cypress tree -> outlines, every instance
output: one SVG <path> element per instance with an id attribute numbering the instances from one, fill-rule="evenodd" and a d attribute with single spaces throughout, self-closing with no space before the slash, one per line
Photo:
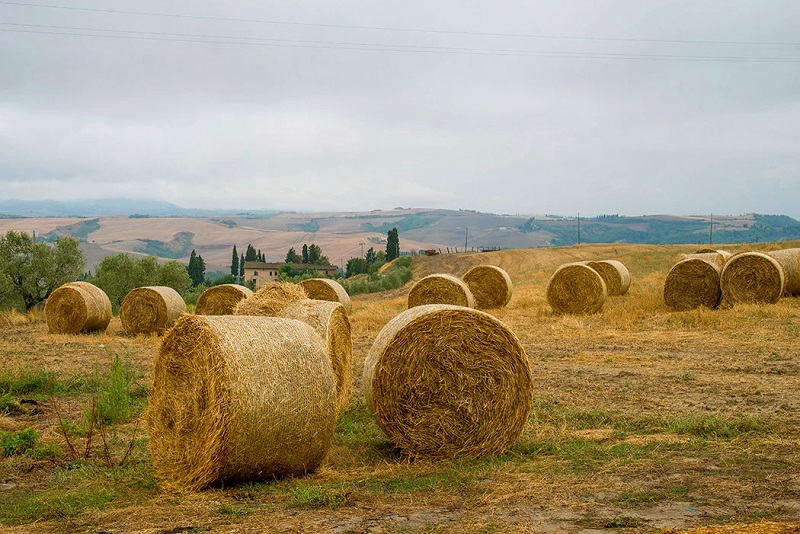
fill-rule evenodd
<path id="1" fill-rule="evenodd" d="M 234 245 L 232 252 L 232 261 L 230 271 L 233 277 L 239 276 L 239 256 L 237 252 L 236 245 Z"/>

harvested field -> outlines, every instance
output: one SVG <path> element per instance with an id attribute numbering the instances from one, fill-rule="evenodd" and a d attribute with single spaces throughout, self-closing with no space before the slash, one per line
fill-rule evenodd
<path id="1" fill-rule="evenodd" d="M 430 273 L 448 272 L 458 276 L 482 262 L 504 268 L 514 280 L 514 293 L 508 305 L 490 312 L 516 333 L 533 368 L 534 401 L 521 436 L 508 453 L 497 457 L 453 460 L 411 460 L 398 452 L 367 410 L 363 392 L 363 363 L 379 331 L 405 308 L 410 287 L 353 298 L 352 326 L 354 386 L 351 408 L 340 415 L 329 454 L 315 473 L 298 478 L 216 487 L 197 493 L 174 494 L 152 469 L 141 413 L 105 429 L 111 465 L 106 461 L 101 437 L 96 433 L 87 459 L 82 459 L 87 440 L 83 412 L 92 403 L 93 375 L 108 368 L 111 357 L 118 353 L 135 372 L 135 383 L 149 389 L 160 339 L 154 335 L 124 336 L 117 316 L 103 333 L 73 336 L 48 334 L 44 316 L 8 315 L 0 339 L 0 383 L 16 386 L 10 397 L 23 409 L 0 417 L 0 429 L 34 428 L 43 443 L 54 443 L 58 452 L 0 456 L 0 523 L 7 532 L 337 532 L 656 532 L 703 528 L 703 533 L 792 532 L 800 521 L 800 298 L 783 298 L 773 304 L 740 304 L 728 309 L 672 312 L 664 304 L 662 292 L 668 271 L 686 246 L 592 245 L 535 250 L 513 250 L 467 255 L 448 254 L 415 259 L 415 281 Z M 560 264 L 614 257 L 626 265 L 635 281 L 624 298 L 608 298 L 601 313 L 580 316 L 554 314 L 546 299 L 547 281 Z M 731 252 L 799 247 L 793 242 L 730 247 Z M 68 434 L 80 458 L 73 459 L 58 423 L 62 417 L 71 423 Z M 131 453 L 120 463 L 131 442 Z"/>

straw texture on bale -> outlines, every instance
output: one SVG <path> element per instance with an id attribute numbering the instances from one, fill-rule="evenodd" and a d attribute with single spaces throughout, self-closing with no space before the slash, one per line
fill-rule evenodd
<path id="1" fill-rule="evenodd" d="M 738 303 L 776 303 L 783 293 L 785 284 L 785 276 L 781 264 L 771 256 L 758 252 L 746 252 L 732 256 L 726 263 L 722 270 L 720 282 L 723 302 L 727 305 L 734 305 Z"/>
<path id="2" fill-rule="evenodd" d="M 317 468 L 330 448 L 335 424 L 335 382 L 323 341 L 310 325 L 284 318 L 247 316 L 202 316 L 186 314 L 167 332 L 155 361 L 153 387 L 146 414 L 153 465 L 168 482 L 179 488 L 198 489 L 224 481 L 262 480 L 306 473 Z"/>
<path id="3" fill-rule="evenodd" d="M 253 291 L 244 286 L 236 284 L 223 284 L 210 287 L 203 292 L 198 299 L 195 308 L 195 313 L 202 315 L 233 315 L 236 305 L 241 301 L 253 295 Z"/>
<path id="4" fill-rule="evenodd" d="M 721 298 L 720 281 L 721 267 L 716 261 L 718 254 L 714 253 L 702 253 L 693 255 L 675 264 L 670 270 L 666 278 L 663 294 L 665 303 L 670 309 L 677 311 L 687 311 L 703 306 L 713 309 L 717 307 Z M 706 255 L 709 259 L 701 258 Z"/>
<path id="5" fill-rule="evenodd" d="M 546 292 L 547 300 L 555 312 L 565 314 L 588 314 L 595 313 L 601 309 L 606 299 L 607 289 L 604 281 L 599 273 L 584 263 L 569 263 L 560 266 L 551 277 L 548 283 Z"/>
<path id="6" fill-rule="evenodd" d="M 695 251 L 694 254 L 714 253 L 721 254 L 726 262 L 732 256 L 731 252 L 724 250 L 709 248 L 702 248 Z"/>
<path id="7" fill-rule="evenodd" d="M 507 272 L 499 267 L 488 265 L 479 265 L 466 272 L 462 278 L 472 293 L 475 301 L 475 307 L 479 309 L 490 309 L 503 307 L 510 301 L 513 289 L 513 284 Z"/>
<path id="8" fill-rule="evenodd" d="M 148 286 L 135 289 L 129 292 L 123 300 L 119 313 L 123 328 L 129 334 L 152 333 L 162 333 L 168 328 L 172 326 L 182 313 L 186 312 L 186 306 L 182 297 L 173 288 L 162 286 Z"/>
<path id="9" fill-rule="evenodd" d="M 364 364 L 364 390 L 367 403 L 379 425 L 395 445 L 413 457 L 450 458 L 496 454 L 508 450 L 517 440 L 527 419 L 532 401 L 533 386 L 529 361 L 518 339 L 502 322 L 482 311 L 451 305 L 424 305 L 407 310 L 390 321 L 380 332 L 370 350 Z"/>
<path id="10" fill-rule="evenodd" d="M 465 282 L 458 278 L 447 274 L 432 274 L 421 279 L 413 286 L 408 295 L 408 308 L 429 304 L 447 304 L 475 308 L 474 296 Z"/>
<path id="11" fill-rule="evenodd" d="M 353 363 L 351 329 L 347 313 L 341 303 L 321 300 L 305 299 L 291 303 L 278 313 L 280 317 L 298 320 L 310 325 L 320 336 L 326 344 L 326 351 L 330 361 L 336 381 L 336 405 L 337 413 L 341 413 L 348 408 L 352 394 L 353 372 Z"/>
<path id="12" fill-rule="evenodd" d="M 322 300 L 336 302 L 340 303 L 348 314 L 352 312 L 352 305 L 350 297 L 342 285 L 334 280 L 322 278 L 313 278 L 299 282 L 310 299 Z"/>
<path id="13" fill-rule="evenodd" d="M 302 286 L 288 282 L 269 282 L 260 288 L 247 298 L 238 302 L 234 310 L 234 315 L 246 315 L 275 316 L 290 303 L 307 298 L 306 293 Z"/>
<path id="14" fill-rule="evenodd" d="M 65 284 L 53 291 L 46 301 L 45 308 L 45 314 L 49 334 L 73 334 L 96 331 L 105 331 L 112 317 L 112 304 L 104 291 L 95 285 L 85 282 L 78 281 Z"/>
<path id="15" fill-rule="evenodd" d="M 779 262 L 784 270 L 785 280 L 785 285 L 784 294 L 788 296 L 800 295 L 800 271 L 799 267 L 800 259 L 800 248 L 790 248 L 769 252 L 768 254 Z"/>
<path id="16" fill-rule="evenodd" d="M 691 259 L 698 259 L 706 261 L 713 263 L 718 266 L 721 270 L 724 265 L 729 257 L 721 253 L 716 251 L 706 252 L 702 253 L 700 252 L 689 254 L 684 254 L 680 255 L 680 260 Z"/>
<path id="17" fill-rule="evenodd" d="M 616 260 L 602 260 L 598 261 L 589 261 L 585 263 L 599 273 L 606 285 L 607 296 L 620 296 L 626 294 L 631 284 L 631 277 L 629 272 L 625 265 Z"/>

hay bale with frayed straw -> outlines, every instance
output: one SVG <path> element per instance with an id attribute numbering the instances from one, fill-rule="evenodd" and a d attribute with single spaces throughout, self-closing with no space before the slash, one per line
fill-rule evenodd
<path id="1" fill-rule="evenodd" d="M 313 278 L 299 282 L 310 299 L 330 301 L 340 303 L 348 314 L 352 312 L 352 303 L 350 298 L 344 287 L 335 280 L 323 278 Z"/>
<path id="2" fill-rule="evenodd" d="M 128 334 L 153 333 L 160 334 L 173 325 L 178 318 L 186 311 L 186 305 L 183 299 L 174 289 L 164 286 L 149 286 L 135 289 L 129 292 L 123 300 L 119 312 L 123 328 Z"/>
<path id="3" fill-rule="evenodd" d="M 223 284 L 210 287 L 203 292 L 198 299 L 195 308 L 195 313 L 202 315 L 233 315 L 237 304 L 241 301 L 253 295 L 253 291 L 246 287 L 238 284 Z"/>
<path id="4" fill-rule="evenodd" d="M 379 425 L 396 446 L 414 457 L 451 458 L 497 454 L 508 450 L 517 440 L 525 424 L 531 407 L 533 390 L 531 369 L 524 349 L 514 334 L 502 322 L 482 311 L 451 305 L 423 305 L 407 310 L 393 319 L 380 331 L 364 363 L 364 390 L 367 403 Z"/>
<path id="5" fill-rule="evenodd" d="M 721 267 L 717 261 L 719 255 L 715 253 L 700 253 L 686 256 L 693 256 L 682 260 L 674 265 L 670 270 L 666 278 L 663 293 L 666 306 L 675 311 L 688 311 L 702 306 L 712 309 L 719 305 L 721 294 L 720 283 Z M 709 257 L 707 259 L 700 256 Z"/>
<path id="6" fill-rule="evenodd" d="M 326 351 L 330 361 L 336 381 L 336 405 L 337 413 L 341 413 L 348 408 L 352 394 L 353 378 L 353 362 L 351 328 L 346 310 L 340 303 L 322 300 L 304 299 L 291 303 L 278 313 L 280 317 L 302 321 L 312 327 L 326 343 Z"/>
<path id="7" fill-rule="evenodd" d="M 547 301 L 555 312 L 563 314 L 590 314 L 595 313 L 601 309 L 606 299 L 607 289 L 604 281 L 599 273 L 584 263 L 568 263 L 560 266 L 552 276 L 548 283 L 546 293 Z"/>
<path id="8" fill-rule="evenodd" d="M 599 261 L 587 261 L 586 264 L 591 268 L 598 272 L 606 285 L 607 296 L 621 296 L 627 293 L 631 283 L 631 277 L 629 272 L 625 265 L 616 260 L 601 260 Z"/>
<path id="9" fill-rule="evenodd" d="M 234 309 L 234 315 L 275 316 L 290 303 L 307 298 L 307 294 L 303 288 L 296 284 L 288 282 L 269 282 L 260 288 L 247 298 L 239 302 Z"/>
<path id="10" fill-rule="evenodd" d="M 785 277 L 785 282 L 784 295 L 789 296 L 800 295 L 800 248 L 792 248 L 788 249 L 783 249 L 770 252 L 767 254 L 779 262 L 783 269 Z"/>
<path id="11" fill-rule="evenodd" d="M 310 325 L 284 318 L 245 316 L 202 316 L 185 314 L 165 336 L 154 364 L 154 381 L 146 415 L 153 464 L 166 481 L 178 488 L 196 489 L 227 481 L 267 480 L 277 477 L 303 474 L 317 468 L 330 448 L 335 424 L 335 382 L 323 341 Z"/>
<path id="12" fill-rule="evenodd" d="M 466 283 L 474 298 L 476 309 L 490 309 L 503 307 L 510 301 L 513 289 L 513 284 L 507 272 L 501 268 L 491 265 L 479 265 L 469 270 L 462 276 L 462 280 Z"/>
<path id="13" fill-rule="evenodd" d="M 693 259 L 698 259 L 713 263 L 722 269 L 730 255 L 727 256 L 717 251 L 710 252 L 700 252 L 689 254 L 680 254 L 680 260 Z"/>
<path id="14" fill-rule="evenodd" d="M 62 285 L 50 294 L 45 305 L 45 314 L 49 334 L 75 334 L 96 331 L 105 331 L 112 317 L 112 305 L 106 293 L 98 287 L 87 282 L 77 281 Z"/>
<path id="15" fill-rule="evenodd" d="M 785 276 L 781 264 L 771 256 L 758 252 L 746 252 L 735 255 L 728 260 L 722 270 L 720 282 L 723 302 L 727 305 L 734 305 L 738 303 L 776 303 L 783 293 L 785 285 Z"/>
<path id="16" fill-rule="evenodd" d="M 474 308 L 475 304 L 474 296 L 465 282 L 458 278 L 447 274 L 433 274 L 420 279 L 411 289 L 408 296 L 408 308 L 430 304 L 446 304 Z"/>
<path id="17" fill-rule="evenodd" d="M 726 261 L 731 258 L 733 254 L 730 252 L 725 250 L 710 248 L 702 248 L 695 251 L 694 254 L 714 253 L 722 255 L 724 260 Z"/>

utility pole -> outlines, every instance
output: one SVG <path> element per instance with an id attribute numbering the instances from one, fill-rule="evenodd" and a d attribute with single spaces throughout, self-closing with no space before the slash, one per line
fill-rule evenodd
<path id="1" fill-rule="evenodd" d="M 464 251 L 465 253 L 467 252 L 468 240 L 467 242 L 468 236 L 468 229 L 469 228 L 465 227 L 465 244 Z"/>
<path id="2" fill-rule="evenodd" d="M 577 243 L 580 244 L 581 242 L 580 220 L 580 214 L 578 211 L 577 222 Z"/>
<path id="3" fill-rule="evenodd" d="M 709 244 L 712 244 L 713 242 L 713 212 L 710 217 L 710 227 L 709 240 Z"/>

